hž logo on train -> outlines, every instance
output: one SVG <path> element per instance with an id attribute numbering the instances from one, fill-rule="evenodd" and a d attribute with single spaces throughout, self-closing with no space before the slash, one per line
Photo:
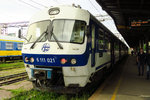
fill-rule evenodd
<path id="1" fill-rule="evenodd" d="M 45 43 L 41 49 L 44 53 L 45 52 L 49 51 L 50 47 L 51 46 L 47 43 Z"/>
<path id="2" fill-rule="evenodd" d="M 49 58 L 45 57 L 47 58 L 39 57 L 37 58 L 36 59 L 37 62 L 48 63 L 55 63 L 55 58 Z M 49 51 L 50 47 L 51 46 L 47 43 L 43 44 L 43 45 L 41 49 L 44 53 L 45 52 Z"/>

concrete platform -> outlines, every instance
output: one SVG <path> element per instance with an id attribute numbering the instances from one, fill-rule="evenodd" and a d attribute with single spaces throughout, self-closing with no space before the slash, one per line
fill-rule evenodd
<path id="1" fill-rule="evenodd" d="M 95 92 L 88 100 L 150 100 L 150 80 L 146 80 L 146 72 L 145 70 L 144 76 L 138 76 L 138 71 L 137 66 L 135 62 L 136 57 L 134 56 L 129 56 L 126 60 L 119 65 L 119 67 L 115 68 L 114 72 L 113 72 Z M 145 68 L 146 70 L 146 65 Z"/>

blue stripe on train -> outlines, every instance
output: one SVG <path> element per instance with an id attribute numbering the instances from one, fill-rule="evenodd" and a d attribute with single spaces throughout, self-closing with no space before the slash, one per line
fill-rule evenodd
<path id="1" fill-rule="evenodd" d="M 103 67 L 108 64 L 112 62 L 110 61 L 107 62 L 97 67 L 96 66 L 96 70 L 101 69 L 99 68 Z"/>
<path id="2" fill-rule="evenodd" d="M 65 66 L 63 67 L 76 66 L 83 66 L 87 65 L 89 57 L 90 53 L 91 55 L 91 50 L 89 50 L 90 44 L 91 43 L 88 43 L 86 49 L 86 50 L 83 54 L 79 55 L 75 54 L 77 55 L 73 54 L 75 55 L 71 54 L 73 55 L 58 55 L 54 54 L 56 55 L 52 54 L 30 54 L 22 53 L 23 58 L 24 62 L 24 63 L 33 65 L 38 66 L 57 66 L 61 67 Z M 29 61 L 30 62 L 25 62 L 25 57 L 31 58 L 32 56 L 34 59 L 34 63 L 32 63 Z M 63 57 L 64 58 L 68 61 L 67 62 L 66 64 L 61 64 L 60 61 Z M 74 65 L 71 64 L 71 59 L 74 58 L 77 60 L 77 63 Z M 97 50 L 96 53 L 99 52 L 107 52 L 107 50 Z"/>
<path id="3" fill-rule="evenodd" d="M 23 54 L 25 53 L 22 54 L 24 62 L 27 64 L 42 66 L 58 66 L 60 67 L 67 66 L 65 67 L 70 66 L 84 66 L 86 65 L 88 61 L 89 55 L 88 53 L 85 53 L 81 55 L 61 55 L 45 54 Z M 25 57 L 31 58 L 32 56 L 34 59 L 34 63 L 32 63 L 29 61 L 30 62 L 25 62 Z M 64 58 L 68 61 L 67 62 L 66 64 L 61 64 L 60 60 L 63 58 Z M 71 60 L 72 58 L 76 59 L 77 63 L 74 65 L 71 64 Z"/>
<path id="4" fill-rule="evenodd" d="M 33 65 L 37 66 L 35 65 L 40 66 L 57 66 L 61 67 L 65 66 L 63 67 L 76 66 L 83 66 L 87 65 L 89 57 L 90 52 L 88 48 L 89 48 L 89 45 L 87 45 L 87 47 L 84 53 L 79 55 L 77 54 L 73 54 L 69 55 L 65 54 L 66 55 L 58 54 L 28 54 L 22 53 L 22 58 L 23 56 L 24 63 Z M 31 58 L 32 56 L 34 59 L 34 63 L 32 63 L 29 61 L 30 62 L 25 62 L 25 57 Z M 64 64 L 60 64 L 62 63 L 60 62 L 62 58 L 65 58 L 67 61 L 68 62 Z M 71 63 L 71 59 L 74 59 L 72 58 L 76 59 L 77 63 L 73 65 Z"/>

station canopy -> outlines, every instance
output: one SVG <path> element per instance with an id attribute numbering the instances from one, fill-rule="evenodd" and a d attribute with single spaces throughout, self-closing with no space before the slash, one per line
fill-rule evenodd
<path id="1" fill-rule="evenodd" d="M 102 7 L 102 9 L 106 11 L 114 20 L 117 27 L 117 28 L 129 45 L 130 47 L 134 47 L 139 46 L 139 42 L 140 40 L 144 40 L 144 42 L 147 37 L 150 37 L 150 10 L 149 12 L 150 6 L 150 0 L 96 0 Z"/>

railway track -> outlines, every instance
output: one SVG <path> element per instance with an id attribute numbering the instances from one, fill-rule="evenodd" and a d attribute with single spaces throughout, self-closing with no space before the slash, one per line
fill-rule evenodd
<path id="1" fill-rule="evenodd" d="M 6 70 L 4 71 L 14 69 L 24 68 L 22 67 L 19 67 L 15 68 L 1 68 L 0 71 L 3 71 Z"/>
<path id="2" fill-rule="evenodd" d="M 0 78 L 0 86 L 7 85 L 21 81 L 25 80 L 26 78 L 27 80 L 27 76 L 28 77 L 26 72 L 22 72 L 22 73 L 15 74 L 7 76 L 1 77 Z"/>

